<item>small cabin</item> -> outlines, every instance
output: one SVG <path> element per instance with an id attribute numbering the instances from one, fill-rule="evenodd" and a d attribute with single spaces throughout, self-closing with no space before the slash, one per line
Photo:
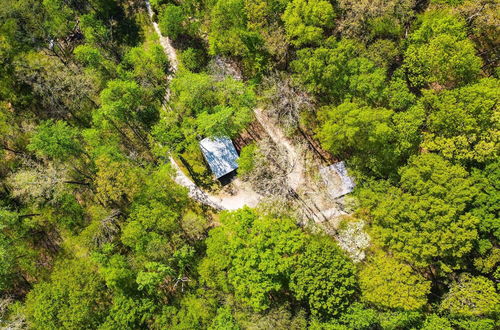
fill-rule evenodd
<path id="1" fill-rule="evenodd" d="M 239 156 L 231 140 L 226 137 L 219 137 L 215 138 L 206 138 L 200 141 L 199 145 L 204 156 L 211 170 L 217 179 L 223 184 L 228 183 L 235 174 L 235 172 L 238 167 L 237 160 Z"/>

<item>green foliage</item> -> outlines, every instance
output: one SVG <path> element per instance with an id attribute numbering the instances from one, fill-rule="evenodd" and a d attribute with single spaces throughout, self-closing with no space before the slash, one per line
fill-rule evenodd
<path id="1" fill-rule="evenodd" d="M 408 329 L 414 328 L 421 323 L 421 319 L 422 315 L 418 312 L 406 311 L 396 311 L 394 312 L 388 312 L 380 314 L 380 324 L 383 329 L 389 329 L 393 330 L 400 329 Z"/>
<path id="2" fill-rule="evenodd" d="M 158 45 L 154 45 L 145 49 L 142 47 L 135 47 L 129 50 L 125 55 L 118 69 L 119 72 L 122 77 L 127 80 L 135 80 L 141 87 L 148 89 L 158 89 L 158 93 L 160 94 L 164 92 L 164 85 L 166 82 L 166 74 L 170 68 L 168 59 L 162 47 Z"/>
<path id="3" fill-rule="evenodd" d="M 333 154 L 343 158 L 352 156 L 352 162 L 357 166 L 363 169 L 368 169 L 377 175 L 382 176 L 390 175 L 391 171 L 414 150 L 419 141 L 420 113 L 413 111 L 396 114 L 391 110 L 381 108 L 375 109 L 369 106 L 353 102 L 345 102 L 336 107 L 324 107 L 319 110 L 319 119 L 321 123 L 317 135 L 324 148 Z"/>
<path id="4" fill-rule="evenodd" d="M 196 295 L 188 294 L 180 302 L 180 306 L 176 308 L 172 306 L 167 306 L 163 307 L 163 312 L 159 321 L 156 325 L 157 328 L 163 328 L 167 327 L 171 329 L 207 329 L 211 324 L 211 322 L 215 315 L 215 308 L 213 299 L 194 296 Z"/>
<path id="5" fill-rule="evenodd" d="M 498 240 L 500 237 L 500 222 L 498 217 L 500 201 L 500 187 L 498 186 L 500 181 L 500 162 L 496 161 L 486 166 L 484 170 L 474 170 L 473 177 L 480 192 L 474 202 L 475 207 L 473 211 L 474 215 L 480 219 L 479 229 L 482 235 L 488 238 L 493 237 Z"/>
<path id="6" fill-rule="evenodd" d="M 111 126 L 113 121 L 129 125 L 138 124 L 146 126 L 150 125 L 157 117 L 157 110 L 143 102 L 144 98 L 144 90 L 141 89 L 136 82 L 123 80 L 114 80 L 109 82 L 107 88 L 102 91 L 100 96 L 101 100 L 101 106 L 95 115 L 94 119 L 97 123 L 106 127 Z"/>
<path id="7" fill-rule="evenodd" d="M 221 81 L 215 81 L 209 74 L 185 72 L 176 77 L 171 83 L 172 97 L 171 103 L 175 113 L 171 112 L 163 115 L 159 122 L 153 130 L 154 135 L 166 148 L 180 152 L 188 151 L 190 155 L 182 155 L 187 159 L 195 156 L 192 150 L 196 150 L 198 158 L 202 157 L 198 145 L 198 136 L 225 136 L 234 137 L 245 128 L 254 119 L 252 110 L 256 103 L 256 98 L 251 88 L 242 83 L 231 78 L 227 78 Z M 201 163 L 202 168 L 206 167 Z"/>
<path id="8" fill-rule="evenodd" d="M 74 49 L 74 53 L 76 60 L 84 65 L 96 70 L 101 70 L 108 75 L 112 74 L 109 71 L 112 66 L 111 62 L 106 60 L 103 55 L 100 49 L 90 45 L 84 44 L 78 46 Z"/>
<path id="9" fill-rule="evenodd" d="M 374 256 L 370 261 L 360 272 L 359 277 L 359 281 L 364 300 L 381 308 L 407 310 L 418 310 L 426 304 L 427 300 L 427 296 L 430 292 L 430 282 L 425 280 L 420 274 L 415 273 L 409 265 L 402 263 L 391 257 L 381 253 Z"/>
<path id="10" fill-rule="evenodd" d="M 39 125 L 28 146 L 28 149 L 35 152 L 42 157 L 48 157 L 60 161 L 62 161 L 72 156 L 78 155 L 82 150 L 81 145 L 78 141 L 78 131 L 74 128 L 70 127 L 65 121 L 58 121 L 56 122 L 49 120 Z"/>
<path id="11" fill-rule="evenodd" d="M 0 12 L 0 327 L 11 329 L 457 329 L 497 329 L 499 309 L 500 256 L 498 130 L 498 7 L 493 0 L 202 0 L 150 0 L 162 33 L 173 41 L 180 60 L 179 70 L 172 73 L 169 61 L 141 1 L 89 0 L 2 0 Z M 225 135 L 247 144 L 249 136 L 257 140 L 241 150 L 238 173 L 258 191 L 266 191 L 266 198 L 259 208 L 220 212 L 189 198 L 187 189 L 174 182 L 175 172 L 167 165 L 170 154 L 204 191 L 216 186 L 200 150 L 199 139 Z M 365 224 L 346 236 L 369 235 L 372 246 L 365 261 L 353 264 L 330 237 L 321 236 L 323 229 L 337 230 L 334 220 L 317 225 L 305 219 L 329 205 L 318 197 L 318 157 L 346 161 L 357 185 L 355 193 L 337 202 Z M 280 143 L 268 142 L 258 124 L 252 125 L 254 108 L 263 106 L 295 146 L 303 146 L 305 184 L 291 196 L 287 182 L 290 177 Z M 339 240 L 348 251 L 358 243 L 340 235 Z M 237 180 L 223 189 L 224 193 L 240 186 Z M 313 140 L 314 133 L 324 150 Z"/>
<path id="12" fill-rule="evenodd" d="M 296 265 L 290 279 L 290 287 L 297 299 L 306 301 L 313 315 L 322 315 L 323 317 L 336 316 L 346 309 L 353 300 L 356 290 L 356 283 L 354 266 L 332 240 L 330 237 L 313 237 L 306 244 L 305 250 L 299 257 Z"/>
<path id="13" fill-rule="evenodd" d="M 185 207 L 187 202 L 185 189 L 175 185 L 171 178 L 170 166 L 164 165 L 155 172 L 149 175 L 145 182 L 139 194 L 135 197 L 135 201 L 132 205 L 129 220 L 123 229 L 122 237 L 121 238 L 123 243 L 133 249 L 139 255 L 147 256 L 149 260 L 160 260 L 166 257 L 171 257 L 178 246 L 172 246 L 170 239 L 176 232 L 180 230 L 180 224 L 181 212 Z"/>
<path id="14" fill-rule="evenodd" d="M 113 297 L 112 305 L 109 311 L 109 314 L 103 324 L 98 328 L 107 330 L 118 329 L 135 329 L 147 327 L 147 320 L 151 319 L 157 310 L 157 307 L 152 299 L 143 298 L 129 297 L 122 295 L 117 295 Z"/>
<path id="15" fill-rule="evenodd" d="M 471 319 L 457 319 L 453 322 L 455 326 L 455 327 L 459 327 L 464 329 L 479 330 L 491 330 L 496 329 L 498 322 L 492 319 L 484 318 L 473 318 Z"/>
<path id="16" fill-rule="evenodd" d="M 374 222 L 374 231 L 381 243 L 392 250 L 405 261 L 424 268 L 430 264 L 439 265 L 446 271 L 451 271 L 450 267 L 457 267 L 471 249 L 478 236 L 477 227 L 479 220 L 470 212 L 471 204 L 477 194 L 477 190 L 468 174 L 461 166 L 452 164 L 435 154 L 422 154 L 411 159 L 408 165 L 401 168 L 399 172 L 401 177 L 399 187 L 390 187 L 382 184 L 362 192 L 361 197 L 362 203 L 368 208 Z"/>
<path id="17" fill-rule="evenodd" d="M 435 4 L 439 4 L 455 6 L 459 5 L 465 1 L 463 0 L 431 0 L 431 3 Z"/>
<path id="18" fill-rule="evenodd" d="M 351 328 L 358 329 L 370 329 L 376 326 L 379 321 L 377 312 L 373 309 L 367 308 L 358 302 L 353 302 L 349 307 L 339 318 L 341 323 L 346 325 Z"/>
<path id="19" fill-rule="evenodd" d="M 205 55 L 202 50 L 190 47 L 183 51 L 180 56 L 182 64 L 189 70 L 194 72 L 198 72 L 202 69 L 206 62 Z"/>
<path id="20" fill-rule="evenodd" d="M 254 168 L 255 165 L 254 160 L 255 154 L 257 150 L 257 145 L 253 143 L 246 146 L 241 149 L 240 156 L 237 161 L 238 165 L 238 175 L 243 176 L 243 177 L 250 173 Z"/>
<path id="21" fill-rule="evenodd" d="M 133 281 L 135 279 L 134 272 L 130 268 L 124 255 L 114 254 L 110 256 L 107 256 L 103 253 L 94 253 L 93 259 L 98 261 L 100 265 L 99 273 L 106 282 L 106 286 L 115 292 L 120 293 L 131 293 L 135 288 Z M 106 248 L 111 246 L 103 247 L 103 251 L 106 251 Z"/>
<path id="22" fill-rule="evenodd" d="M 303 49 L 297 52 L 298 59 L 291 63 L 292 68 L 297 74 L 296 76 L 309 92 L 319 95 L 326 100 L 339 102 L 346 98 L 355 96 L 366 97 L 367 101 L 375 103 L 380 103 L 385 82 L 386 76 L 385 69 L 376 66 L 371 60 L 360 56 L 362 49 L 361 45 L 351 40 L 344 39 L 339 42 L 329 40 L 326 47 L 321 47 L 313 49 L 309 48 Z"/>
<path id="23" fill-rule="evenodd" d="M 21 218 L 17 212 L 14 212 L 4 208 L 0 208 L 0 291 L 5 292 L 9 290 L 19 276 L 19 272 L 22 268 L 23 259 L 29 260 L 31 256 L 27 258 L 16 258 L 15 256 L 21 252 L 28 251 L 23 243 L 25 243 L 22 239 L 25 233 L 26 229 L 21 221 Z"/>
<path id="24" fill-rule="evenodd" d="M 183 24 L 186 18 L 185 17 L 182 8 L 173 4 L 168 4 L 162 8 L 159 17 L 159 26 L 162 34 L 175 40 L 184 32 Z"/>
<path id="25" fill-rule="evenodd" d="M 284 289 L 297 259 L 297 254 L 302 248 L 304 244 L 304 236 L 291 219 L 276 219 L 258 215 L 255 211 L 246 208 L 232 213 L 223 213 L 220 218 L 221 226 L 210 231 L 207 241 L 207 257 L 202 263 L 200 271 L 202 279 L 208 286 L 226 291 L 232 290 L 239 301 L 256 311 L 262 311 L 268 309 L 271 303 L 270 296 Z"/>
<path id="26" fill-rule="evenodd" d="M 259 47 L 261 42 L 260 38 L 258 34 L 247 29 L 247 18 L 245 12 L 244 0 L 218 0 L 213 7 L 211 13 L 211 21 L 209 38 L 210 52 L 216 54 L 239 56 L 243 57 L 252 55 Z"/>
<path id="27" fill-rule="evenodd" d="M 245 0 L 217 0 L 211 10 L 210 15 L 210 22 L 208 39 L 210 55 L 219 55 L 235 57 L 242 60 L 244 72 L 250 76 L 260 73 L 265 67 L 267 55 L 264 49 L 264 43 L 260 34 L 250 29 L 245 6 Z"/>
<path id="28" fill-rule="evenodd" d="M 96 328 L 105 320 L 110 302 L 109 295 L 103 280 L 95 271 L 90 263 L 84 259 L 76 259 L 66 261 L 57 265 L 50 277 L 50 281 L 37 284 L 29 294 L 26 303 L 26 312 L 30 326 L 40 329 L 71 328 L 88 329 Z"/>
<path id="29" fill-rule="evenodd" d="M 476 54 L 473 43 L 465 37 L 465 21 L 445 11 L 437 11 L 424 14 L 421 19 L 423 24 L 410 36 L 410 44 L 405 53 L 405 68 L 411 84 L 415 87 L 420 88 L 428 86 L 442 86 L 446 88 L 464 85 L 469 82 L 476 80 L 481 69 L 482 61 Z"/>
<path id="30" fill-rule="evenodd" d="M 226 306 L 222 307 L 220 307 L 217 312 L 217 314 L 214 318 L 211 325 L 210 324 L 209 330 L 217 330 L 221 329 L 232 330 L 239 330 L 240 328 L 234 319 L 231 313 L 231 310 Z"/>
<path id="31" fill-rule="evenodd" d="M 97 168 L 97 172 L 95 182 L 97 192 L 96 196 L 102 200 L 107 205 L 122 205 L 132 201 L 138 192 L 143 181 L 143 177 L 144 173 L 138 168 L 134 168 L 128 161 L 121 159 L 117 159 L 110 155 L 102 154 L 95 161 Z"/>
<path id="32" fill-rule="evenodd" d="M 70 31 L 71 27 L 71 23 L 74 23 L 74 13 L 69 6 L 64 3 L 64 1 L 58 0 L 42 0 L 43 6 L 47 14 L 48 14 L 44 22 L 45 28 L 49 35 L 56 36 L 64 36 Z"/>
<path id="33" fill-rule="evenodd" d="M 500 84 L 498 79 L 482 79 L 479 83 L 449 91 L 425 93 L 421 100 L 423 106 L 428 115 L 426 122 L 427 132 L 424 133 L 424 140 L 423 147 L 430 150 L 440 152 L 445 158 L 468 162 L 478 162 L 482 163 L 496 159 L 498 155 L 498 144 L 497 137 L 498 131 L 495 122 L 500 110 L 498 103 L 500 99 Z"/>
<path id="34" fill-rule="evenodd" d="M 486 278 L 481 276 L 474 277 L 468 274 L 462 274 L 457 282 L 456 282 L 451 285 L 449 293 L 445 296 L 441 304 L 441 308 L 449 311 L 451 315 L 458 316 L 492 316 L 498 314 L 500 303 L 500 296 L 496 291 L 494 283 Z"/>
<path id="35" fill-rule="evenodd" d="M 401 75 L 401 71 L 397 71 L 392 77 L 385 91 L 385 96 L 387 104 L 391 109 L 398 110 L 405 110 L 409 108 L 416 103 L 417 98 L 414 94 L 410 92 L 405 78 Z"/>
<path id="36" fill-rule="evenodd" d="M 388 38 L 391 37 L 398 37 L 401 33 L 401 27 L 395 18 L 388 16 L 382 16 L 371 19 L 369 22 L 371 38 L 382 37 Z"/>
<path id="37" fill-rule="evenodd" d="M 335 13 L 332 5 L 329 1 L 323 0 L 292 0 L 288 5 L 282 17 L 287 35 L 293 45 L 297 47 L 305 45 L 319 44 L 324 37 L 325 31 L 332 28 L 334 24 Z"/>
<path id="38" fill-rule="evenodd" d="M 385 39 L 379 39 L 374 42 L 368 46 L 365 55 L 374 62 L 378 66 L 386 69 L 390 67 L 400 52 L 395 42 L 391 40 Z"/>
<path id="39" fill-rule="evenodd" d="M 431 314 L 426 318 L 424 323 L 421 329 L 424 330 L 432 330 L 437 329 L 448 330 L 452 330 L 453 328 L 450 321 L 447 319 L 443 317 L 441 317 L 435 314 Z"/>
<path id="40" fill-rule="evenodd" d="M 241 131 L 250 124 L 253 118 L 253 114 L 252 109 L 247 107 L 243 108 L 238 108 L 219 106 L 210 109 L 214 112 L 202 112 L 197 119 L 197 125 L 200 132 L 209 137 L 222 137 L 226 136 L 231 137 L 235 137 Z"/>

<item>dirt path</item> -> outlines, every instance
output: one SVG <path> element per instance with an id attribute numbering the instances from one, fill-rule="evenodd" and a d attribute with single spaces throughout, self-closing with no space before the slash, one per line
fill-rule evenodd
<path id="1" fill-rule="evenodd" d="M 258 108 L 254 110 L 255 117 L 276 145 L 281 145 L 287 150 L 287 157 L 291 166 L 291 171 L 287 174 L 289 187 L 296 191 L 305 180 L 304 175 L 304 167 L 299 154 L 295 148 L 286 137 L 280 128 L 276 126 L 272 119 L 267 116 L 262 109 Z"/>
<path id="2" fill-rule="evenodd" d="M 169 59 L 172 71 L 176 72 L 178 68 L 178 61 L 176 52 L 172 45 L 170 40 L 168 37 L 162 36 L 158 23 L 153 20 L 154 13 L 149 0 L 145 0 L 147 10 L 155 31 L 159 38 L 159 41 Z M 172 75 L 169 76 L 169 80 L 172 79 Z"/>
<path id="3" fill-rule="evenodd" d="M 189 189 L 189 197 L 201 203 L 212 207 L 218 210 L 235 210 L 247 206 L 253 207 L 257 205 L 261 197 L 249 187 L 238 180 L 234 180 L 231 184 L 236 188 L 234 193 L 230 195 L 226 195 L 216 196 L 208 194 L 201 189 L 190 179 L 182 171 L 171 155 L 169 158 L 172 166 L 176 173 L 174 179 L 176 183 Z M 173 78 L 173 74 L 178 70 L 178 61 L 175 49 L 173 47 L 169 38 L 162 36 L 161 32 L 157 23 L 153 21 L 153 12 L 149 0 L 145 0 L 147 10 L 155 31 L 159 38 L 160 43 L 169 59 L 171 67 L 172 73 L 168 78 L 169 82 Z M 170 91 L 168 86 L 165 91 L 165 100 L 168 101 L 170 97 Z"/>
<path id="4" fill-rule="evenodd" d="M 318 223 L 320 223 L 346 214 L 336 203 L 328 203 L 320 205 L 316 202 L 320 199 L 321 192 L 319 187 L 308 185 L 308 180 L 306 176 L 305 164 L 303 160 L 303 154 L 297 148 L 285 135 L 282 129 L 273 119 L 269 118 L 262 109 L 258 108 L 254 110 L 256 119 L 275 144 L 283 147 L 286 151 L 288 160 L 291 165 L 291 169 L 287 176 L 288 185 L 297 195 L 297 199 L 301 202 L 303 211 L 307 216 L 307 218 L 311 219 Z M 307 194 L 304 193 L 304 189 L 298 188 L 309 188 Z"/>

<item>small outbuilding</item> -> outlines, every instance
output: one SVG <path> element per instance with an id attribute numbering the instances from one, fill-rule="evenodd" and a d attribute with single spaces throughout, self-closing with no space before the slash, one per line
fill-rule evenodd
<path id="1" fill-rule="evenodd" d="M 325 184 L 330 195 L 335 199 L 343 196 L 353 191 L 355 184 L 351 177 L 348 175 L 347 170 L 345 163 L 342 161 L 320 169 L 320 174 Z"/>
<path id="2" fill-rule="evenodd" d="M 226 137 L 219 137 L 217 138 L 206 138 L 200 141 L 199 145 L 204 156 L 211 170 L 214 174 L 216 178 L 222 181 L 223 177 L 229 176 L 235 172 L 238 167 L 237 160 L 239 156 L 231 140 Z"/>

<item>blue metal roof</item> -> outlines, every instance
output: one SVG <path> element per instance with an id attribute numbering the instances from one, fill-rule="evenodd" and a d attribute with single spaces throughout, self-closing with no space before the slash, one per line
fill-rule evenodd
<path id="1" fill-rule="evenodd" d="M 237 152 L 231 140 L 226 137 L 221 137 L 219 138 L 206 138 L 200 141 L 200 147 L 204 156 L 217 179 L 233 171 L 238 168 L 237 160 L 238 156 Z"/>

